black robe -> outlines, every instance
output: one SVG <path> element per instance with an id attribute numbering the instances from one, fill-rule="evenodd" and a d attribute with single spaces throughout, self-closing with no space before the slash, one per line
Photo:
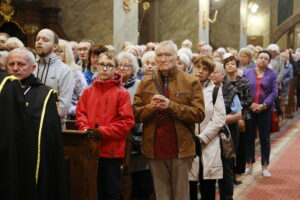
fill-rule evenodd
<path id="1" fill-rule="evenodd" d="M 27 108 L 30 114 L 31 119 L 33 123 L 33 130 L 34 134 L 33 136 L 35 143 L 35 171 L 37 179 L 38 198 L 42 200 L 60 200 L 67 199 L 66 178 L 64 159 L 62 135 L 60 119 L 57 109 L 57 94 L 49 87 L 44 85 L 36 78 L 32 74 L 28 77 L 21 81 L 26 100 L 28 103 Z M 42 114 L 44 105 L 46 105 L 44 119 Z M 39 130 L 42 123 L 42 131 Z M 39 144 L 39 137 L 40 139 L 40 147 Z M 40 155 L 38 153 L 40 148 Z M 38 161 L 40 157 L 40 162 Z"/>
<path id="2" fill-rule="evenodd" d="M 8 75 L 5 71 L 0 69 L 0 200 L 32 200 L 36 199 L 36 188 L 34 180 L 34 147 L 32 137 L 31 125 L 28 113 L 27 113 L 25 100 L 19 81 L 15 78 L 11 77 L 7 80 Z"/>

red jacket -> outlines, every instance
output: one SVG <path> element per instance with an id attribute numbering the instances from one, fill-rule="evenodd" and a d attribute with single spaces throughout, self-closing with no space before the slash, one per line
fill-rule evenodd
<path id="1" fill-rule="evenodd" d="M 98 129 L 103 135 L 103 139 L 99 141 L 99 157 L 110 158 L 123 158 L 125 154 L 126 139 L 129 131 L 135 123 L 132 107 L 131 105 L 129 92 L 121 85 L 121 75 L 116 74 L 113 79 L 102 82 L 95 80 L 92 86 L 86 89 L 83 93 L 77 105 L 76 114 L 77 124 L 80 130 L 84 130 L 90 128 L 94 128 L 98 127 Z"/>

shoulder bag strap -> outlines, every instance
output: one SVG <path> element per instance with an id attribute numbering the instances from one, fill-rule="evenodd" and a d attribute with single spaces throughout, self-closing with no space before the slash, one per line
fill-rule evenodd
<path id="1" fill-rule="evenodd" d="M 219 88 L 218 86 L 215 86 L 213 90 L 213 95 L 212 93 L 213 97 L 213 104 L 214 106 L 216 101 Z"/>
<path id="2" fill-rule="evenodd" d="M 153 75 L 152 73 L 152 79 L 157 90 L 158 90 L 159 94 L 164 95 L 162 88 L 160 87 L 157 80 L 154 73 Z"/>

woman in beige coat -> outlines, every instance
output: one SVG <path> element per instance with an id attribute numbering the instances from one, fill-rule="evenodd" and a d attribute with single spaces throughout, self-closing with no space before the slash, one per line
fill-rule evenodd
<path id="1" fill-rule="evenodd" d="M 209 56 L 201 56 L 194 59 L 194 75 L 199 78 L 200 82 L 202 83 L 205 106 L 205 118 L 200 125 L 196 124 L 195 132 L 198 136 L 202 147 L 201 158 L 195 157 L 192 169 L 189 174 L 190 186 L 190 200 L 197 200 L 197 185 L 199 180 L 200 186 L 201 200 L 207 199 L 211 200 L 215 199 L 215 183 L 217 179 L 221 179 L 223 175 L 219 135 L 219 131 L 225 123 L 226 117 L 226 113 L 222 92 L 219 88 L 215 104 L 213 104 L 213 91 L 215 86 L 209 78 L 210 74 L 214 71 L 215 64 L 213 58 Z"/>

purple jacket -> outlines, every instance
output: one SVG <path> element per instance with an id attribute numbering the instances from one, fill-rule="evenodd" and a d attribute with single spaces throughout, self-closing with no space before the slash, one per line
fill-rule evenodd
<path id="1" fill-rule="evenodd" d="M 274 109 L 274 102 L 278 95 L 278 87 L 277 76 L 277 72 L 272 69 L 268 68 L 266 68 L 266 69 L 263 76 L 261 84 L 261 87 L 264 92 L 260 92 L 259 97 L 259 103 L 265 103 L 267 106 L 268 110 L 270 110 Z M 254 100 L 255 97 L 256 91 L 256 77 L 257 79 L 255 68 L 250 68 L 245 70 L 243 76 L 248 79 L 250 86 L 251 94 Z"/>

